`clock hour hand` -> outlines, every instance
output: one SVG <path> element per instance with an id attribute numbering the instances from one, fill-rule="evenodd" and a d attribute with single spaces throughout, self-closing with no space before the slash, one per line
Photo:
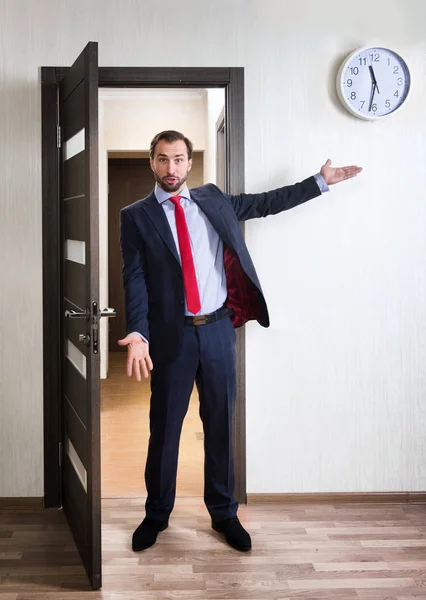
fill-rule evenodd
<path id="1" fill-rule="evenodd" d="M 371 65 L 369 65 L 369 69 L 371 78 L 374 85 L 377 90 L 378 94 L 379 92 L 380 94 L 377 82 L 373 68 Z"/>

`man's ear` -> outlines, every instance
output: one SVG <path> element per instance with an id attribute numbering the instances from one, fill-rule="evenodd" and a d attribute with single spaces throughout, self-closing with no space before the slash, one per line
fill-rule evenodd
<path id="1" fill-rule="evenodd" d="M 150 166 L 152 171 L 154 171 L 154 167 L 153 166 L 154 162 L 152 158 L 150 158 Z"/>
<path id="2" fill-rule="evenodd" d="M 192 159 L 189 159 L 188 164 L 188 171 L 190 171 L 192 167 Z"/>

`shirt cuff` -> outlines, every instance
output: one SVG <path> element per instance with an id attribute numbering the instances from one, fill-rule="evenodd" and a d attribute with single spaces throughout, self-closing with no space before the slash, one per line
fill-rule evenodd
<path id="1" fill-rule="evenodd" d="M 131 334 L 135 334 L 141 337 L 143 341 L 144 340 L 149 346 L 149 343 L 147 339 L 141 334 L 138 332 L 131 332 Z"/>
<path id="2" fill-rule="evenodd" d="M 323 176 L 319 173 L 314 175 L 315 180 L 322 194 L 329 191 L 329 188 Z"/>

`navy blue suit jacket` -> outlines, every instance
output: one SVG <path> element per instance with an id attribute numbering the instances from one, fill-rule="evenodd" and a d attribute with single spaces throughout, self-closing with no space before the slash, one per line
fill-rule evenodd
<path id="1" fill-rule="evenodd" d="M 148 197 L 122 209 L 120 239 L 123 262 L 127 333 L 138 331 L 149 341 L 151 358 L 155 362 L 169 362 L 177 356 L 182 342 L 184 322 L 184 290 L 181 266 L 172 233 L 163 209 L 152 192 Z M 302 182 L 265 193 L 230 195 L 224 193 L 215 185 L 209 184 L 190 190 L 191 197 L 205 214 L 224 243 L 224 261 L 228 291 L 227 306 L 234 308 L 233 323 L 237 327 L 254 318 L 265 327 L 269 327 L 269 315 L 259 281 L 240 228 L 239 221 L 275 214 L 294 207 L 321 194 L 314 177 L 310 177 Z"/>

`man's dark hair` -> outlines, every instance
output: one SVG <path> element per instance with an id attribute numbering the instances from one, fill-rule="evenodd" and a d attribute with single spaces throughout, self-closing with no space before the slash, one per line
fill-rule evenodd
<path id="1" fill-rule="evenodd" d="M 193 149 L 193 145 L 191 141 L 181 133 L 173 130 L 167 130 L 157 134 L 151 142 L 150 149 L 150 158 L 153 159 L 155 154 L 155 149 L 158 142 L 162 140 L 166 140 L 169 144 L 170 143 L 181 140 L 185 142 L 187 149 L 188 155 L 188 159 L 192 158 Z"/>

